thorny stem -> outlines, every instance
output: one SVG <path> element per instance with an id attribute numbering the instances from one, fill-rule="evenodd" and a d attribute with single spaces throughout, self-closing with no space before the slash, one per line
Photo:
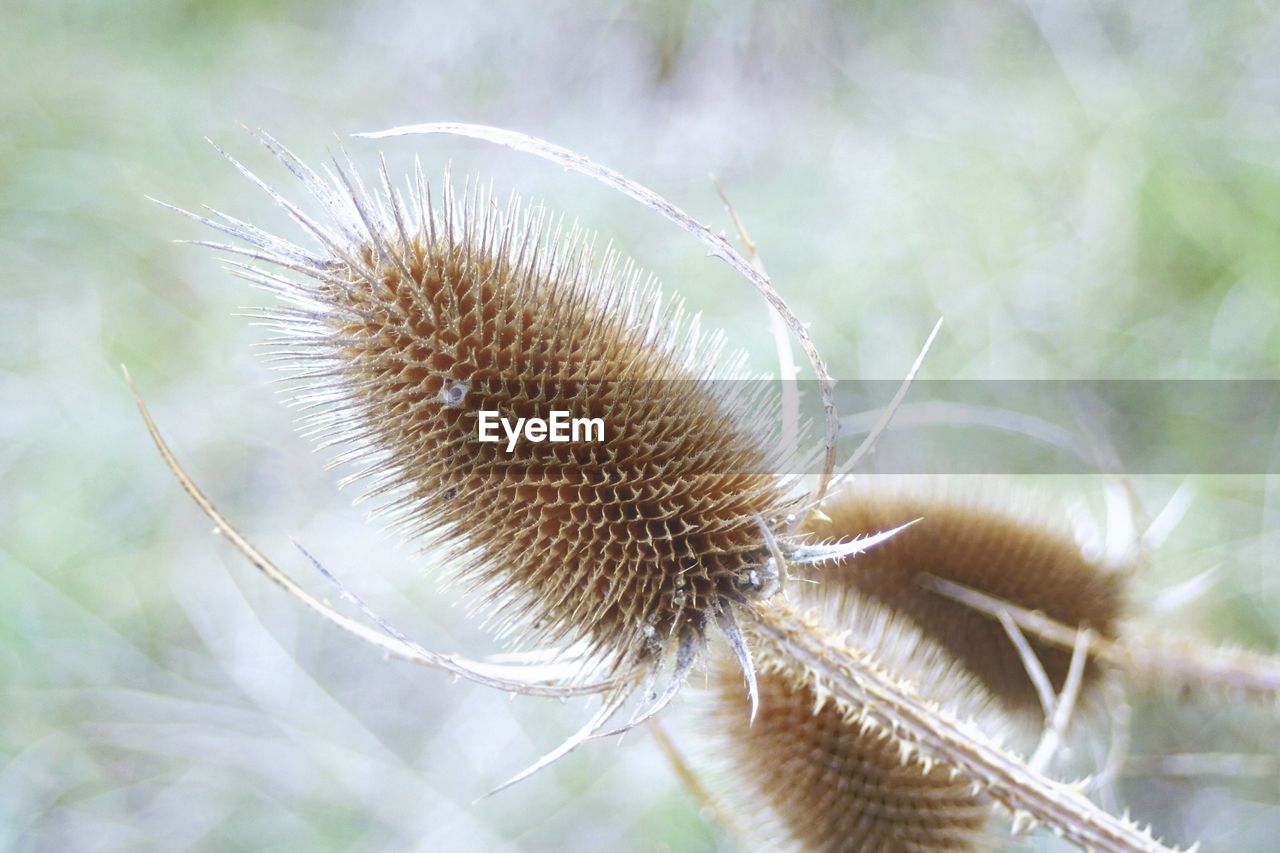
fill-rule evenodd
<path id="1" fill-rule="evenodd" d="M 1122 640 L 1112 640 L 1094 633 L 1088 637 L 1089 655 L 1108 664 L 1139 676 L 1156 677 L 1167 683 L 1172 679 L 1176 684 L 1239 690 L 1255 698 L 1280 698 L 1280 658 L 1235 649 L 1215 648 L 1150 632 L 1131 635 Z M 1037 611 L 1031 611 L 1004 600 L 987 595 L 971 588 L 935 577 L 928 577 L 926 586 L 961 603 L 995 616 L 1002 612 L 1021 628 L 1055 645 L 1069 649 L 1077 643 L 1078 628 L 1060 623 Z"/>
<path id="2" fill-rule="evenodd" d="M 1044 824 L 1066 840 L 1082 848 L 1100 851 L 1152 851 L 1169 850 L 1136 825 L 1106 812 L 1073 787 L 1048 779 L 988 740 L 980 731 L 919 697 L 912 687 L 887 675 L 858 652 L 832 636 L 817 623 L 776 598 L 757 606 L 751 630 L 766 649 L 803 665 L 815 679 L 819 695 L 825 692 L 866 727 L 878 728 L 918 754 L 919 759 L 949 766 L 1019 818 Z"/>

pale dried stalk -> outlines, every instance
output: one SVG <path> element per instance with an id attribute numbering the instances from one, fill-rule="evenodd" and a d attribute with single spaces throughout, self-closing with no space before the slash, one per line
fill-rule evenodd
<path id="1" fill-rule="evenodd" d="M 815 686 L 850 711 L 863 726 L 878 728 L 899 741 L 905 756 L 914 752 L 921 761 L 941 763 L 974 782 L 975 787 L 1008 809 L 1020 823 L 1039 822 L 1066 840 L 1082 848 L 1100 851 L 1169 851 L 1142 828 L 1127 820 L 1107 813 L 1073 787 L 1051 780 L 1027 767 L 1022 761 L 990 742 L 983 733 L 919 697 L 911 686 L 893 678 L 812 620 L 776 598 L 757 606 L 751 629 L 759 641 L 805 667 L 815 680 Z"/>
<path id="2" fill-rule="evenodd" d="M 1280 700 L 1280 658 L 1235 649 L 1208 647 L 1198 643 L 1148 631 L 1132 633 L 1117 641 L 1092 633 L 1088 638 L 1089 655 L 1110 665 L 1138 676 L 1160 680 L 1166 686 L 1184 686 L 1241 691 L 1252 698 Z M 1078 629 L 1058 622 L 1037 611 L 1029 610 L 970 588 L 930 576 L 925 584 L 941 594 L 994 616 L 1003 613 L 1022 629 L 1063 648 L 1072 648 L 1077 641 Z"/>

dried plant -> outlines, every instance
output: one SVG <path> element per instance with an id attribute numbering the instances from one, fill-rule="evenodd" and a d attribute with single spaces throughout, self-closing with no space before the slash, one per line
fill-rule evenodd
<path id="1" fill-rule="evenodd" d="M 744 376 L 742 355 L 722 359 L 723 336 L 704 333 L 653 281 L 611 252 L 593 259 L 589 235 L 552 226 L 548 214 L 513 197 L 502 210 L 479 185 L 458 195 L 446 179 L 438 206 L 420 168 L 407 180 L 407 203 L 382 166 L 379 191 L 369 193 L 353 167 L 335 160 L 325 179 L 265 134 L 261 140 L 303 185 L 324 213 L 314 218 L 229 156 L 231 163 L 272 197 L 321 247 L 319 254 L 221 213 L 192 217 L 244 244 L 200 243 L 250 259 L 231 261 L 232 270 L 284 303 L 253 314 L 278 332 L 267 356 L 297 382 L 293 402 L 307 412 L 306 430 L 322 447 L 338 449 L 334 462 L 360 466 L 345 482 L 363 481 L 395 528 L 445 558 L 496 624 L 496 633 L 527 650 L 561 649 L 558 685 L 576 692 L 588 681 L 608 696 L 595 720 L 556 754 L 591 734 L 674 659 L 669 684 L 629 726 L 665 707 L 686 678 L 713 623 L 726 633 L 754 694 L 754 674 L 734 610 L 775 592 L 781 562 L 813 563 L 855 554 L 872 540 L 812 549 L 786 532 L 804 496 L 770 472 L 804 467 L 781 456 L 758 384 L 730 381 Z M 481 412 L 509 421 L 548 417 L 558 410 L 598 419 L 616 433 L 600 443 L 486 442 L 478 437 Z"/>
<path id="2" fill-rule="evenodd" d="M 706 381 L 712 376 L 741 375 L 741 362 L 719 358 L 719 339 L 691 333 L 677 306 L 615 256 L 593 263 L 589 238 L 549 228 L 547 215 L 513 201 L 500 211 L 479 189 L 432 199 L 419 167 L 400 194 L 382 165 L 377 192 L 368 192 L 355 169 L 335 162 L 323 178 L 267 136 L 262 140 L 324 210 L 314 217 L 236 162 L 318 245 L 307 249 L 222 213 L 193 217 L 237 241 L 206 244 L 249 260 L 231 262 L 236 272 L 284 301 L 259 315 L 282 333 L 275 354 L 301 383 L 299 402 L 313 411 L 312 434 L 343 449 L 337 460 L 364 462 L 360 477 L 403 533 L 444 551 L 503 636 L 535 650 L 536 668 L 503 667 L 423 650 L 339 585 L 375 627 L 341 614 L 313 596 L 235 530 L 181 468 L 143 407 L 150 433 L 182 484 L 230 541 L 269 577 L 339 626 L 397 656 L 507 689 L 542 695 L 601 694 L 601 708 L 578 733 L 516 780 L 593 736 L 609 733 L 609 721 L 638 695 L 641 703 L 619 732 L 661 711 L 699 660 L 710 625 L 718 623 L 737 658 L 752 711 L 757 708 L 754 653 L 768 675 L 765 700 L 780 704 L 779 685 L 826 700 L 841 724 L 878 734 L 907 762 L 1005 807 L 1020 826 L 1042 823 L 1080 847 L 1103 850 L 1162 849 L 1146 831 L 1097 807 L 1075 786 L 1060 784 L 998 745 L 987 728 L 905 673 L 911 662 L 774 596 L 791 569 L 848 561 L 901 533 L 902 514 L 841 516 L 825 493 L 833 475 L 838 421 L 829 376 L 813 342 L 758 264 L 741 256 L 726 240 L 642 186 L 567 149 L 509 131 L 466 125 L 422 125 L 379 134 L 452 133 L 507 145 L 588 175 L 651 207 L 693 235 L 752 282 L 799 341 L 822 388 L 826 427 L 814 490 L 803 494 L 801 481 L 762 473 L 781 469 L 777 435 L 743 415 L 772 411 L 772 401 L 734 395 Z M 604 449 L 536 443 L 509 457 L 474 439 L 477 411 L 488 408 L 516 418 L 581 407 L 626 429 Z M 1096 579 L 1084 603 L 1047 611 L 1071 631 L 1078 649 L 1064 671 L 1052 638 L 1038 648 L 1063 690 L 1081 677 L 1090 634 L 1074 628 L 1083 620 L 1108 635 L 1118 607 L 1118 588 Z M 986 594 L 1029 608 L 1046 606 L 1036 591 L 981 574 L 973 562 L 954 573 L 951 598 Z M 1004 664 L 982 677 L 1014 705 L 1027 702 Z M 940 600 L 930 603 L 960 622 L 975 616 Z M 783 436 L 795 437 L 794 417 L 783 411 Z M 665 689 L 653 690 L 665 664 L 673 669 Z M 942 638 L 940 655 L 963 656 Z M 939 553 L 923 536 L 912 546 Z M 1080 570 L 1062 556 L 1063 572 Z M 988 647 L 1008 660 L 1009 647 Z"/>

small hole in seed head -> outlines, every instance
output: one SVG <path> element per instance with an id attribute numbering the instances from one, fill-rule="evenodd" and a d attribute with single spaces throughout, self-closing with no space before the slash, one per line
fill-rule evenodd
<path id="1" fill-rule="evenodd" d="M 469 390 L 469 384 L 462 381 L 455 381 L 444 386 L 439 393 L 439 398 L 442 403 L 447 406 L 456 406 L 462 403 L 465 399 Z"/>

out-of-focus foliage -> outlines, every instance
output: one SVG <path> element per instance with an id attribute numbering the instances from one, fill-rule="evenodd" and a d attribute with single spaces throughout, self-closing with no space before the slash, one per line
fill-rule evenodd
<path id="1" fill-rule="evenodd" d="M 3 3 L 0 49 L 0 687 L 0 845 L 22 849 L 161 848 L 705 849 L 721 844 L 642 732 L 616 746 L 597 743 L 499 798 L 470 802 L 576 727 L 584 708 L 504 697 L 383 660 L 299 610 L 217 541 L 158 463 L 117 370 L 126 361 L 190 470 L 269 552 L 292 561 L 287 536 L 300 537 L 392 620 L 431 647 L 482 653 L 490 647 L 453 592 L 440 592 L 425 561 L 378 538 L 293 430 L 248 345 L 262 337 L 230 313 L 259 299 L 203 252 L 169 242 L 207 235 L 144 200 L 148 193 L 187 207 L 206 203 L 286 231 L 285 217 L 208 148 L 204 135 L 284 180 L 236 123 L 264 127 L 313 161 L 348 133 L 425 120 L 469 120 L 514 127 L 578 149 L 661 191 L 703 219 L 729 227 L 705 175 L 714 171 L 759 244 L 765 262 L 839 377 L 900 377 L 939 313 L 948 323 L 924 370 L 935 378 L 1273 378 L 1280 370 L 1280 15 L 1268 3 L 840 2 L 774 3 L 145 3 Z M 1280 832 L 1275 711 L 1135 693 L 1134 775 L 1121 781 L 1120 797 L 1175 842 L 1201 838 L 1211 849 L 1261 849 Z M 1280 626 L 1275 480 L 1201 477 L 1197 503 L 1142 580 L 1136 612 L 1182 632 L 1273 649 Z M 637 257 L 770 369 L 761 301 L 685 236 L 605 190 L 521 156 L 435 138 L 386 144 L 394 169 L 419 154 L 430 173 L 483 174 L 498 187 L 539 195 Z M 1262 763 L 1218 761 L 1221 773 L 1174 777 L 1165 756 L 1207 752 L 1263 756 Z M 1212 567 L 1216 583 L 1196 598 L 1159 611 L 1160 593 Z M 1156 509 L 1179 482 L 1145 477 L 1137 490 Z M 357 161 L 372 163 L 372 143 L 345 140 Z"/>

